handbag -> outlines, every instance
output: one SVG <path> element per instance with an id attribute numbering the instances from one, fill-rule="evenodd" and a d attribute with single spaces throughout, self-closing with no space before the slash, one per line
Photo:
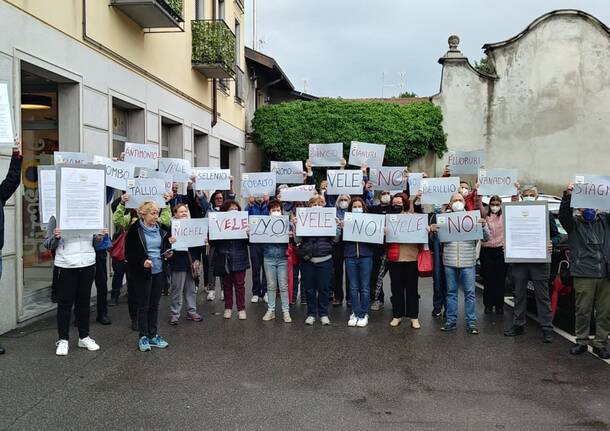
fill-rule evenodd
<path id="1" fill-rule="evenodd" d="M 428 249 L 422 249 L 418 252 L 417 259 L 418 269 L 420 277 L 431 277 L 433 274 L 433 257 L 431 251 Z"/>
<path id="2" fill-rule="evenodd" d="M 113 261 L 121 263 L 125 261 L 125 246 L 127 231 L 123 231 L 112 241 L 112 245 L 110 249 L 110 255 Z"/>
<path id="3" fill-rule="evenodd" d="M 386 257 L 387 255 L 387 260 L 392 262 L 397 261 L 398 261 L 400 254 L 400 244 L 398 243 L 389 243 L 387 246 L 387 250 Z"/>

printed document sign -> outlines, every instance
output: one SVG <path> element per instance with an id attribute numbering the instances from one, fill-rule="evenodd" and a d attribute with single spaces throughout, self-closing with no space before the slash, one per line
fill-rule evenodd
<path id="1" fill-rule="evenodd" d="M 334 143 L 330 144 L 309 144 L 309 159 L 312 165 L 316 167 L 339 167 L 343 158 L 343 143 Z"/>
<path id="2" fill-rule="evenodd" d="M 270 171 L 276 173 L 276 182 L 282 184 L 282 183 L 289 184 L 303 184 L 304 180 L 303 174 L 304 170 L 302 161 L 289 161 L 285 162 L 275 161 L 270 161 Z"/>
<path id="3" fill-rule="evenodd" d="M 478 177 L 479 184 L 478 195 L 489 196 L 497 195 L 502 196 L 512 196 L 517 194 L 515 183 L 518 179 L 518 169 L 480 169 Z"/>
<path id="4" fill-rule="evenodd" d="M 484 164 L 485 162 L 485 150 L 477 150 L 475 151 L 457 151 L 449 154 L 448 159 L 449 170 L 451 175 L 468 174 L 477 174 Z"/>
<path id="5" fill-rule="evenodd" d="M 134 178 L 135 166 L 127 162 L 121 161 L 116 161 L 102 156 L 94 155 L 93 160 L 94 164 L 104 165 L 106 168 L 106 185 L 115 189 L 125 191 L 127 186 L 127 180 Z"/>
<path id="6" fill-rule="evenodd" d="M 349 157 L 349 164 L 355 166 L 361 166 L 365 164 L 369 167 L 381 167 L 383 164 L 385 150 L 386 146 L 384 145 L 360 142 L 352 141 L 351 143 Z"/>
<path id="7" fill-rule="evenodd" d="M 336 208 L 318 207 L 298 207 L 296 213 L 296 236 L 336 236 L 337 232 L 336 217 Z"/>
<path id="8" fill-rule="evenodd" d="M 132 164 L 137 167 L 146 168 L 152 170 L 157 170 L 160 156 L 160 150 L 158 145 L 133 143 L 127 142 L 124 147 L 124 161 Z"/>
<path id="9" fill-rule="evenodd" d="M 417 192 L 421 190 L 421 182 L 423 179 L 423 173 L 410 173 L 408 177 L 409 193 L 411 197 L 416 196 Z"/>
<path id="10" fill-rule="evenodd" d="M 172 175 L 173 181 L 176 182 L 188 182 L 190 179 L 192 171 L 190 161 L 184 159 L 172 158 L 159 158 L 159 170 L 160 172 Z"/>
<path id="11" fill-rule="evenodd" d="M 249 216 L 249 222 L 250 226 L 249 233 L 249 239 L 250 243 L 289 243 L 289 230 L 290 224 L 288 215 L 284 216 L 281 216 Z"/>
<path id="12" fill-rule="evenodd" d="M 56 170 L 55 166 L 38 166 L 38 187 L 39 199 L 40 223 L 43 225 L 47 225 L 51 217 L 56 217 Z"/>
<path id="13" fill-rule="evenodd" d="M 125 206 L 130 209 L 132 208 L 137 209 L 141 203 L 148 201 L 156 202 L 160 209 L 164 208 L 166 204 L 164 197 L 165 189 L 165 184 L 162 179 L 152 178 L 137 178 L 132 180 L 127 181 L 127 191 L 129 198 Z"/>
<path id="14" fill-rule="evenodd" d="M 230 188 L 231 174 L 230 169 L 210 168 L 194 168 L 193 173 L 196 178 L 194 186 L 196 190 L 201 190 L 212 191 L 219 190 L 229 190 Z"/>
<path id="15" fill-rule="evenodd" d="M 468 241 L 469 240 L 479 240 L 483 238 L 483 231 L 482 226 L 479 222 L 480 216 L 480 210 L 474 211 L 466 211 L 445 213 L 437 215 L 436 220 L 439 227 L 438 234 L 440 242 Z"/>
<path id="16" fill-rule="evenodd" d="M 9 95 L 9 89 L 8 82 L 4 81 L 0 81 L 0 147 L 11 147 L 14 145 L 15 135 L 13 124 L 13 118 Z"/>
<path id="17" fill-rule="evenodd" d="M 64 231 L 74 230 L 99 232 L 104 228 L 105 222 L 106 193 L 105 184 L 105 167 L 97 165 L 80 166 L 70 165 L 58 165 L 56 170 L 57 198 L 57 227 Z"/>
<path id="18" fill-rule="evenodd" d="M 253 197 L 274 196 L 276 191 L 276 174 L 273 172 L 261 172 L 259 173 L 246 173 L 242 174 L 241 191 L 241 196 L 246 197 Z"/>
<path id="19" fill-rule="evenodd" d="M 610 177 L 606 176 L 583 174 L 575 175 L 574 186 L 571 197 L 571 206 L 574 208 L 589 208 L 605 210 L 610 210 Z"/>
<path id="20" fill-rule="evenodd" d="M 459 177 L 448 177 L 444 178 L 425 178 L 420 181 L 420 186 L 422 191 L 421 204 L 438 204 L 440 205 L 449 203 L 452 195 L 458 192 L 460 179 Z"/>
<path id="21" fill-rule="evenodd" d="M 290 187 L 282 189 L 280 195 L 279 199 L 283 202 L 307 202 L 312 197 L 316 194 L 315 185 L 302 185 L 300 186 Z"/>
<path id="22" fill-rule="evenodd" d="M 383 244 L 384 240 L 384 236 L 385 216 L 378 214 L 356 213 L 346 212 L 344 218 L 343 233 L 342 237 L 344 241 L 362 242 L 366 243 Z"/>
<path id="23" fill-rule="evenodd" d="M 386 228 L 387 226 L 386 242 L 391 243 L 414 243 L 419 244 L 424 243 L 428 243 L 428 218 L 427 214 L 386 214 Z"/>
<path id="24" fill-rule="evenodd" d="M 172 245 L 172 249 L 181 251 L 185 251 L 192 247 L 200 247 L 204 245 L 206 241 L 208 232 L 208 218 L 196 218 L 194 219 L 173 219 L 171 224 L 172 236 L 176 238 L 176 242 Z"/>
<path id="25" fill-rule="evenodd" d="M 59 152 L 55 151 L 54 154 L 54 164 L 57 165 L 61 164 L 76 165 L 83 165 L 92 164 L 93 160 L 92 156 L 86 153 L 80 152 Z"/>
<path id="26" fill-rule="evenodd" d="M 165 186 L 164 193 L 173 193 L 173 180 L 172 175 L 163 173 L 158 171 L 149 171 L 144 169 L 140 169 L 140 178 L 159 179 L 163 179 Z"/>
<path id="27" fill-rule="evenodd" d="M 406 167 L 386 167 L 370 168 L 369 173 L 370 173 L 369 178 L 373 185 L 373 190 L 385 191 L 398 190 L 404 190 L 406 187 L 407 178 L 405 174 Z"/>
<path id="28" fill-rule="evenodd" d="M 213 212 L 208 214 L 209 222 L 209 239 L 212 240 L 237 239 L 247 239 L 249 226 L 248 221 L 248 211 L 235 211 L 233 212 Z"/>
<path id="29" fill-rule="evenodd" d="M 548 208 L 548 203 L 545 201 L 535 202 L 509 202 L 503 203 L 502 213 L 504 221 L 505 242 L 504 247 L 505 262 L 509 263 L 518 262 L 537 262 L 542 263 L 551 262 L 551 255 L 547 249 L 547 244 L 550 239 Z"/>
<path id="30" fill-rule="evenodd" d="M 337 195 L 341 194 L 360 195 L 363 193 L 363 172 L 360 170 L 327 170 L 327 176 L 328 186 L 327 193 L 330 195 Z"/>

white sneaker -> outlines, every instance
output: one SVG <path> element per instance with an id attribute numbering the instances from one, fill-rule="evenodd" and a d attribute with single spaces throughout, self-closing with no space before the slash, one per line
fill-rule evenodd
<path id="1" fill-rule="evenodd" d="M 291 323 L 292 321 L 292 319 L 289 312 L 288 311 L 284 311 L 286 312 L 283 312 L 283 321 L 286 323 Z"/>
<path id="2" fill-rule="evenodd" d="M 264 321 L 269 321 L 275 319 L 275 314 L 273 311 L 269 311 L 269 309 L 265 314 L 262 319 Z"/>
<path id="3" fill-rule="evenodd" d="M 225 291 L 221 290 L 220 295 L 220 301 L 224 301 L 224 292 Z"/>
<path id="4" fill-rule="evenodd" d="M 347 324 L 349 328 L 350 327 L 355 327 L 357 324 L 358 320 L 354 313 L 353 312 L 350 316 L 350 317 Z"/>
<path id="5" fill-rule="evenodd" d="M 225 308 L 223 317 L 226 319 L 231 319 L 232 315 L 232 310 L 230 309 L 226 309 Z"/>
<path id="6" fill-rule="evenodd" d="M 215 292 L 213 291 L 209 291 L 207 295 L 207 301 L 214 301 L 215 297 Z"/>
<path id="7" fill-rule="evenodd" d="M 56 343 L 56 355 L 61 356 L 67 356 L 68 354 L 69 346 L 69 342 L 66 340 L 61 339 L 63 340 L 58 340 Z"/>
<path id="8" fill-rule="evenodd" d="M 325 326 L 330 324 L 330 321 L 328 316 L 323 316 L 320 318 L 321 324 Z"/>
<path id="9" fill-rule="evenodd" d="M 315 320 L 316 320 L 314 316 L 308 316 L 305 321 L 305 324 L 310 326 L 314 324 Z"/>
<path id="10" fill-rule="evenodd" d="M 258 295 L 253 295 L 251 299 L 251 303 L 257 303 L 259 302 L 259 298 Z"/>
<path id="11" fill-rule="evenodd" d="M 238 311 L 238 319 L 241 320 L 246 320 L 247 317 L 246 314 L 245 310 L 240 310 L 242 311 Z"/>
<path id="12" fill-rule="evenodd" d="M 266 292 L 263 298 L 263 301 L 266 303 L 268 303 L 268 295 Z"/>
<path id="13" fill-rule="evenodd" d="M 96 351 L 100 349 L 100 347 L 93 339 L 88 336 L 83 339 L 79 339 L 78 343 L 78 347 L 81 348 L 85 348 L 90 351 Z"/>
<path id="14" fill-rule="evenodd" d="M 357 320 L 357 327 L 366 327 L 368 324 L 368 314 L 363 317 L 365 318 L 361 318 Z"/>

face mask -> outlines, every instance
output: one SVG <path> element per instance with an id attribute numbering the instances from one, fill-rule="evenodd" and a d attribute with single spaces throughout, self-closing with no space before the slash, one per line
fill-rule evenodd
<path id="1" fill-rule="evenodd" d="M 275 216 L 281 216 L 282 214 L 282 212 L 280 211 L 272 211 L 271 210 L 270 215 Z"/>
<path id="2" fill-rule="evenodd" d="M 464 210 L 464 203 L 460 201 L 457 201 L 452 204 L 452 210 L 456 212 L 460 212 Z"/>
<path id="3" fill-rule="evenodd" d="M 220 211 L 220 207 L 216 206 L 215 208 L 214 206 L 215 211 Z"/>
<path id="4" fill-rule="evenodd" d="M 492 205 L 490 206 L 491 212 L 495 214 L 499 212 L 501 208 L 501 206 L 496 205 Z"/>
<path id="5" fill-rule="evenodd" d="M 347 209 L 349 205 L 347 201 L 340 201 L 339 204 L 339 208 L 343 209 Z"/>
<path id="6" fill-rule="evenodd" d="M 390 195 L 385 194 L 380 197 L 380 199 L 381 203 L 386 204 L 388 204 L 390 201 Z"/>
<path id="7" fill-rule="evenodd" d="M 582 216 L 585 221 L 589 222 L 593 221 L 596 217 L 596 211 L 595 209 L 587 208 L 582 210 Z"/>
<path id="8" fill-rule="evenodd" d="M 400 205 L 392 205 L 392 213 L 401 213 L 403 211 L 403 207 Z"/>
<path id="9" fill-rule="evenodd" d="M 442 209 L 442 205 L 438 204 L 433 204 L 433 212 L 437 214 L 441 213 Z"/>
<path id="10" fill-rule="evenodd" d="M 468 196 L 469 192 L 470 191 L 466 188 L 461 188 L 460 192 L 464 198 L 465 197 Z"/>
<path id="11" fill-rule="evenodd" d="M 417 199 L 414 201 L 414 205 L 421 205 L 421 200 L 419 199 Z"/>
<path id="12" fill-rule="evenodd" d="M 355 213 L 363 213 L 363 208 L 352 208 L 352 212 Z"/>
<path id="13" fill-rule="evenodd" d="M 535 201 L 536 199 L 536 197 L 534 196 L 522 196 L 522 200 L 525 201 Z"/>
<path id="14" fill-rule="evenodd" d="M 230 209 L 229 212 L 238 212 L 238 209 Z"/>

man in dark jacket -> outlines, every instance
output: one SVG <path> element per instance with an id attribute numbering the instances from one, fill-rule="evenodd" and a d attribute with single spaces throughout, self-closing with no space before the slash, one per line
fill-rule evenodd
<path id="1" fill-rule="evenodd" d="M 610 359 L 610 354 L 607 349 L 608 337 L 610 330 L 610 281 L 608 277 L 606 256 L 610 256 L 610 216 L 606 214 L 597 214 L 596 209 L 586 208 L 578 209 L 579 215 L 574 215 L 571 205 L 571 196 L 574 185 L 570 183 L 564 193 L 559 212 L 559 220 L 568 234 L 568 242 L 571 254 L 570 261 L 570 272 L 574 279 L 575 302 L 575 327 L 576 343 L 570 350 L 570 354 L 580 354 L 585 352 L 589 343 L 590 324 L 593 311 L 595 310 L 596 325 L 595 336 L 593 343 L 593 352 L 602 359 Z"/>
<path id="2" fill-rule="evenodd" d="M 0 278 L 2 274 L 2 264 L 1 253 L 4 243 L 4 206 L 9 199 L 20 185 L 22 160 L 22 157 L 20 153 L 20 141 L 15 139 L 15 145 L 13 148 L 12 156 L 9 168 L 6 176 L 4 180 L 0 185 Z M 5 350 L 0 345 L 0 354 L 4 354 Z"/>

